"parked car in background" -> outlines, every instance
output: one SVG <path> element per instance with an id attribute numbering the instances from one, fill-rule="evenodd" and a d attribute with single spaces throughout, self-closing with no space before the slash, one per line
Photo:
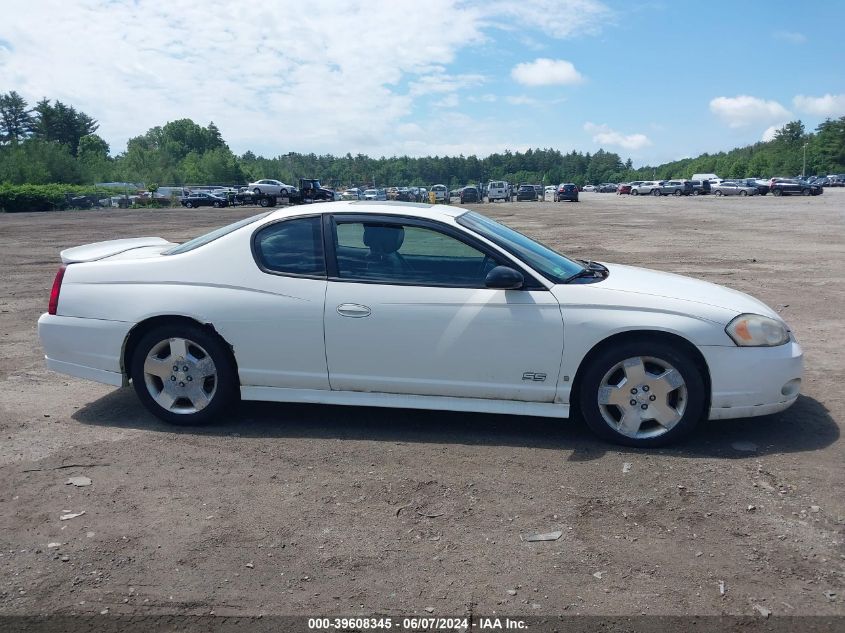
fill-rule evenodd
<path id="1" fill-rule="evenodd" d="M 579 202 L 579 194 L 577 185 L 573 183 L 562 183 L 557 186 L 554 195 L 554 201 L 557 202 L 564 201 Z"/>
<path id="2" fill-rule="evenodd" d="M 506 201 L 510 200 L 510 189 L 508 183 L 505 181 L 489 181 L 487 185 L 487 196 L 488 202 L 494 202 L 498 200 Z"/>
<path id="3" fill-rule="evenodd" d="M 269 179 L 263 179 L 247 184 L 248 188 L 255 193 L 274 195 L 282 197 L 288 197 L 291 192 L 296 190 L 296 187 L 289 185 L 277 180 Z"/>
<path id="4" fill-rule="evenodd" d="M 710 173 L 698 173 L 691 176 L 690 180 L 694 181 L 699 180 L 697 181 L 701 181 L 708 180 L 706 181 L 722 180 L 716 174 Z"/>
<path id="5" fill-rule="evenodd" d="M 386 201 L 387 199 L 386 191 L 383 189 L 368 189 L 363 192 L 363 199 L 366 200 L 382 201 Z"/>
<path id="6" fill-rule="evenodd" d="M 596 192 L 597 189 L 595 185 L 589 184 L 590 185 L 585 185 L 582 190 L 585 192 Z"/>
<path id="7" fill-rule="evenodd" d="M 205 206 L 211 206 L 216 208 L 227 207 L 229 203 L 227 198 L 204 192 L 192 192 L 187 195 L 180 198 L 180 202 L 184 207 L 191 208 Z"/>
<path id="8" fill-rule="evenodd" d="M 516 201 L 537 201 L 538 197 L 537 192 L 534 186 L 530 185 L 520 185 L 517 191 L 516 196 Z"/>
<path id="9" fill-rule="evenodd" d="M 603 183 L 599 185 L 598 190 L 599 193 L 612 193 L 616 192 L 617 188 L 617 183 Z"/>
<path id="10" fill-rule="evenodd" d="M 740 178 L 738 179 L 732 179 L 736 182 L 742 185 L 757 188 L 757 195 L 765 195 L 769 193 L 770 189 L 769 183 L 755 178 Z"/>
<path id="11" fill-rule="evenodd" d="M 448 188 L 444 185 L 440 184 L 436 184 L 431 187 L 430 191 L 434 193 L 435 197 L 435 203 L 443 203 L 448 204 L 450 198 Z"/>
<path id="12" fill-rule="evenodd" d="M 712 187 L 712 193 L 717 196 L 729 196 L 738 195 L 742 196 L 757 195 L 757 190 L 756 186 L 748 186 L 739 182 L 724 180 L 719 184 Z"/>
<path id="13" fill-rule="evenodd" d="M 531 185 L 534 187 L 537 197 L 538 200 L 543 200 L 544 198 L 544 188 L 542 185 L 536 184 L 535 185 Z"/>
<path id="14" fill-rule="evenodd" d="M 770 184 L 771 193 L 775 196 L 788 195 L 803 195 L 807 196 L 814 195 L 819 195 L 823 193 L 823 189 L 821 186 L 798 179 L 773 178 Z"/>
<path id="15" fill-rule="evenodd" d="M 692 187 L 692 195 L 697 196 L 701 195 L 705 195 L 711 193 L 711 185 L 709 180 L 690 180 Z"/>
<path id="16" fill-rule="evenodd" d="M 652 195 L 659 196 L 662 183 L 661 181 L 644 181 L 637 185 L 631 187 L 631 195 L 635 196 L 642 195 Z"/>
<path id="17" fill-rule="evenodd" d="M 673 195 L 677 196 L 686 195 L 691 195 L 693 192 L 693 187 L 690 181 L 680 180 L 669 180 L 662 183 L 659 189 L 660 191 L 660 195 Z"/>
<path id="18" fill-rule="evenodd" d="M 361 190 L 357 188 L 350 188 L 341 193 L 341 200 L 358 200 L 362 198 L 363 194 Z"/>
<path id="19" fill-rule="evenodd" d="M 633 181 L 629 183 L 620 183 L 617 188 L 617 194 L 620 195 L 627 194 L 631 194 L 632 188 L 641 184 L 644 181 Z"/>
<path id="20" fill-rule="evenodd" d="M 474 186 L 466 186 L 460 190 L 459 196 L 460 198 L 460 204 L 471 203 L 478 203 L 480 200 L 480 195 L 478 189 Z"/>

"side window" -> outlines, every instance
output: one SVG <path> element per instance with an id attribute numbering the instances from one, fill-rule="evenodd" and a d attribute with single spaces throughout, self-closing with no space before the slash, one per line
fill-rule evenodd
<path id="1" fill-rule="evenodd" d="M 257 232 L 254 238 L 254 247 L 256 258 L 261 266 L 273 272 L 308 275 L 326 275 L 320 216 L 288 220 L 271 224 Z"/>
<path id="2" fill-rule="evenodd" d="M 484 253 L 453 237 L 436 230 L 412 225 L 347 222 L 339 222 L 337 226 L 337 239 L 336 248 L 339 274 L 340 278 L 378 281 L 388 283 L 442 286 L 484 287 L 485 275 L 499 263 Z"/>

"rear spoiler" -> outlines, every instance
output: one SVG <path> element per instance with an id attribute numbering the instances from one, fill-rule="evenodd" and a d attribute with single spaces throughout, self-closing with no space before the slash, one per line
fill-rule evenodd
<path id="1" fill-rule="evenodd" d="M 119 239 L 88 244 L 62 250 L 60 254 L 63 264 L 95 261 L 131 250 L 146 247 L 176 245 L 160 237 L 142 237 L 138 238 Z"/>

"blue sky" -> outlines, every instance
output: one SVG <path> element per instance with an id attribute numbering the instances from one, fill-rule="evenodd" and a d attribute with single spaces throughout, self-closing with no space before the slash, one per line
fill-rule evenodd
<path id="1" fill-rule="evenodd" d="M 546 147 L 593 152 L 601 146 L 639 164 L 661 162 L 756 142 L 789 120 L 800 118 L 811 128 L 827 117 L 845 116 L 845 52 L 841 30 L 842 3 L 834 0 L 797 2 L 772 0 L 637 3 L 608 0 L 428 0 L 424 2 L 393 0 L 308 1 L 218 0 L 31 0 L 25 12 L 6 7 L 0 31 L 0 93 L 15 89 L 33 103 L 44 96 L 73 104 L 96 118 L 114 154 L 124 149 L 128 138 L 169 120 L 188 117 L 203 124 L 213 119 L 234 151 L 252 150 L 270 157 L 290 151 L 345 154 L 484 155 L 509 148 Z"/>

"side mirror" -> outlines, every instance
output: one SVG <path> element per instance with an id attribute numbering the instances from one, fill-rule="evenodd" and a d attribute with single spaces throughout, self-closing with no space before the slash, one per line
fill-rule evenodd
<path id="1" fill-rule="evenodd" d="M 524 284 L 524 277 L 520 272 L 512 268 L 505 266 L 495 266 L 487 275 L 485 281 L 486 287 L 493 289 L 520 289 Z"/>

